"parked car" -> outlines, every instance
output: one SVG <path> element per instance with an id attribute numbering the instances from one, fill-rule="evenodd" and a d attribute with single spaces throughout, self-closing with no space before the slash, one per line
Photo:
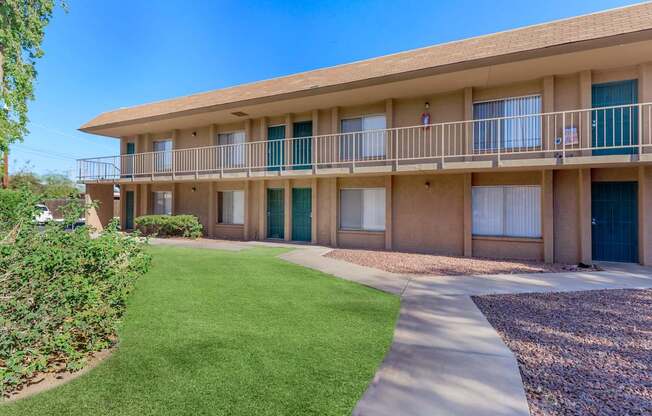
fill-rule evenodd
<path id="1" fill-rule="evenodd" d="M 42 204 L 37 204 L 35 208 L 36 208 L 36 213 L 34 219 L 35 222 L 39 225 L 43 225 L 48 222 L 53 220 L 53 216 L 48 207 Z"/>

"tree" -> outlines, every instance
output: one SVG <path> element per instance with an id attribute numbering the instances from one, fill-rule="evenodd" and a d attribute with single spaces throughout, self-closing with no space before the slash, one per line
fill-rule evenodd
<path id="1" fill-rule="evenodd" d="M 50 173 L 41 176 L 41 181 L 43 188 L 43 197 L 47 199 L 54 199 L 77 198 L 79 197 L 79 191 L 76 187 L 74 182 L 70 178 L 62 174 Z"/>
<path id="2" fill-rule="evenodd" d="M 41 48 L 45 28 L 51 19 L 57 0 L 0 0 L 0 152 L 7 152 L 10 143 L 22 139 L 27 132 L 27 103 L 34 98 L 33 84 L 37 74 L 34 62 L 44 54 Z M 62 0 L 60 4 L 65 8 L 65 4 Z"/>
<path id="3" fill-rule="evenodd" d="M 11 176 L 10 184 L 9 189 L 19 190 L 25 188 L 29 189 L 33 193 L 39 195 L 43 193 L 44 188 L 39 179 L 38 176 L 31 172 L 27 171 L 19 171 Z"/>

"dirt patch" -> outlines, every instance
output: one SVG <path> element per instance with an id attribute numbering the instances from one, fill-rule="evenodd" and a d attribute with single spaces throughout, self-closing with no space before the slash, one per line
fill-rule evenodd
<path id="1" fill-rule="evenodd" d="M 530 273 L 580 271 L 585 271 L 590 269 L 568 265 L 516 260 L 502 260 L 421 254 L 384 251 L 337 249 L 327 253 L 326 257 L 342 260 L 363 266 L 375 268 L 394 273 L 407 274 L 418 274 L 452 276 L 467 275 Z"/>
<path id="2" fill-rule="evenodd" d="M 506 295 L 473 296 L 474 301 L 516 356 L 520 369 L 532 415 L 652 415 L 652 290 L 600 290 L 582 292 Z"/>
<path id="3" fill-rule="evenodd" d="M 26 384 L 21 386 L 20 390 L 13 392 L 7 397 L 0 399 L 0 403 L 7 403 L 28 397 L 59 386 L 69 382 L 93 369 L 113 353 L 114 348 L 97 352 L 88 358 L 86 364 L 83 369 L 75 372 L 65 371 L 35 374 L 33 378 Z"/>

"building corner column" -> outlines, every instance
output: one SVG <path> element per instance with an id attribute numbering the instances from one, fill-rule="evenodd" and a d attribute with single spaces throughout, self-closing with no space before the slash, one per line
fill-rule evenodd
<path id="1" fill-rule="evenodd" d="M 174 182 L 173 186 L 172 195 L 172 214 L 175 215 L 179 215 L 179 184 Z"/>
<path id="2" fill-rule="evenodd" d="M 249 240 L 250 236 L 250 218 L 251 218 L 249 210 L 250 205 L 249 201 L 250 195 L 250 189 L 251 185 L 249 180 L 245 180 L 244 185 L 244 215 L 243 236 L 243 240 Z"/>
<path id="3" fill-rule="evenodd" d="M 592 106 L 592 72 L 589 70 L 584 70 L 579 73 L 579 95 L 580 109 L 590 109 Z M 591 123 L 591 117 L 584 117 L 584 126 L 580 126 L 579 130 L 581 131 L 580 140 L 580 147 L 586 149 L 590 149 L 592 144 L 592 138 L 591 134 L 592 130 Z M 583 150 L 581 155 L 588 156 L 592 155 L 591 150 Z"/>
<path id="4" fill-rule="evenodd" d="M 267 238 L 267 195 L 266 180 L 260 181 L 259 196 L 259 213 L 258 211 L 259 219 L 258 223 L 259 227 L 258 234 L 261 241 Z"/>
<path id="5" fill-rule="evenodd" d="M 208 212 L 209 210 L 208 218 L 208 236 L 214 239 L 215 235 L 215 225 L 217 222 L 217 198 L 215 186 L 215 183 L 211 181 L 209 184 L 209 191 Z"/>
<path id="6" fill-rule="evenodd" d="M 318 190 L 318 178 L 312 178 L 311 183 L 311 243 L 316 244 L 318 240 L 317 236 L 318 228 L 318 198 L 317 194 Z"/>
<path id="7" fill-rule="evenodd" d="M 542 82 L 543 98 L 543 113 L 553 113 L 555 108 L 555 78 L 552 74 L 544 77 Z M 555 147 L 554 139 L 555 133 L 550 127 L 549 123 L 544 121 L 543 131 L 542 148 L 544 151 Z"/>
<path id="8" fill-rule="evenodd" d="M 467 121 L 473 120 L 473 87 L 465 87 L 464 90 L 464 104 L 463 110 L 464 120 Z M 467 156 L 466 160 L 472 160 L 473 148 L 473 123 L 465 123 L 466 129 L 464 136 L 465 142 L 465 152 Z"/>
<path id="9" fill-rule="evenodd" d="M 292 241 L 292 192 L 291 182 L 289 179 L 285 179 L 283 184 L 284 188 L 284 241 Z"/>
<path id="10" fill-rule="evenodd" d="M 337 247 L 338 243 L 337 239 L 338 219 L 338 190 L 337 177 L 330 179 L 330 217 L 329 221 L 330 229 L 330 246 Z"/>
<path id="11" fill-rule="evenodd" d="M 542 182 L 541 186 L 542 192 L 541 204 L 542 202 L 542 233 L 544 249 L 544 263 L 554 263 L 554 207 L 553 203 L 554 199 L 553 190 L 553 176 L 554 172 L 551 170 L 542 170 Z"/>
<path id="12" fill-rule="evenodd" d="M 125 185 L 121 184 L 119 189 L 120 193 L 119 209 L 120 227 L 121 230 L 126 230 L 125 226 L 126 224 L 126 192 Z"/>
<path id="13" fill-rule="evenodd" d="M 591 226 L 592 222 L 591 203 L 591 172 L 590 168 L 579 169 L 578 178 L 579 203 L 578 212 L 579 235 L 580 261 L 585 264 L 592 264 L 592 233 Z"/>
<path id="14" fill-rule="evenodd" d="M 393 246 L 393 175 L 389 175 L 385 177 L 385 244 L 385 250 L 392 250 Z"/>
<path id="15" fill-rule="evenodd" d="M 464 195 L 463 199 L 464 201 L 463 230 L 463 253 L 465 257 L 472 257 L 473 253 L 472 244 L 472 173 L 465 173 L 463 181 Z"/>

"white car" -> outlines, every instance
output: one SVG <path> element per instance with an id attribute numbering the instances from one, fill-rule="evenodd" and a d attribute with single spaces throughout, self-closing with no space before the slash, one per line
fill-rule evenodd
<path id="1" fill-rule="evenodd" d="M 42 225 L 48 222 L 53 220 L 53 218 L 52 214 L 48 208 L 48 207 L 42 204 L 38 204 L 34 207 L 36 208 L 36 212 L 35 217 L 34 219 L 37 224 Z"/>

